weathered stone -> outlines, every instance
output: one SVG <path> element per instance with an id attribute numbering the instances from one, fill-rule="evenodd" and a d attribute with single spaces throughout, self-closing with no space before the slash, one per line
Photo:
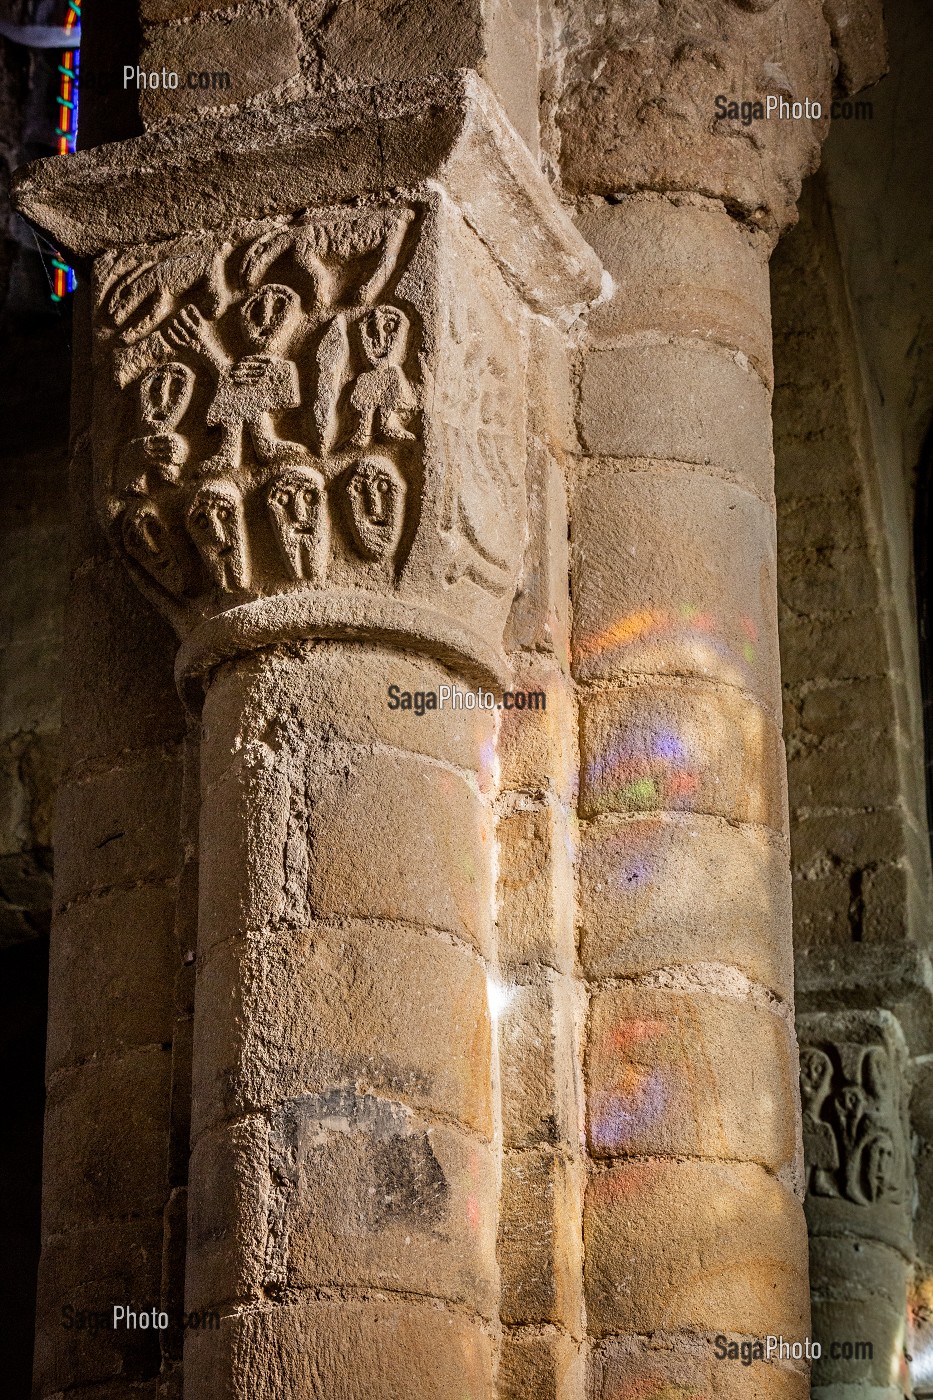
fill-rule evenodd
<path id="1" fill-rule="evenodd" d="M 174 939 L 175 893 L 169 888 L 144 886 L 72 906 L 58 916 L 55 929 L 55 952 L 51 961 L 49 995 L 50 1009 L 47 1065 L 49 1072 L 99 1056 L 122 1052 L 134 1046 L 159 1045 L 171 1040 L 173 1020 L 172 979 L 178 959 Z M 67 991 L 80 984 L 83 996 L 72 1004 Z"/>
<path id="2" fill-rule="evenodd" d="M 590 1153 L 597 1157 L 653 1156 L 726 1158 L 732 1161 L 752 1161 L 778 1173 L 792 1165 L 796 1149 L 795 1125 L 786 1105 L 793 1101 L 795 1064 L 793 1039 L 786 1023 L 771 1012 L 727 996 L 627 986 L 601 992 L 592 1000 L 587 1053 L 587 1128 Z"/>
<path id="3" fill-rule="evenodd" d="M 45 1265 L 40 1274 L 34 1378 L 37 1394 L 50 1396 L 80 1385 L 81 1391 L 99 1381 L 102 1395 L 113 1394 L 106 1382 L 127 1387 L 126 1394 L 136 1395 L 135 1385 L 157 1375 L 160 1362 L 159 1331 L 113 1330 L 113 1304 L 136 1301 L 140 1307 L 158 1305 L 162 1247 L 161 1212 L 144 1219 L 87 1223 L 82 1221 L 69 1231 L 50 1235 L 45 1245 Z"/>
<path id="4" fill-rule="evenodd" d="M 622 7 L 600 20 L 579 3 L 570 5 L 569 47 L 563 56 L 563 85 L 559 116 L 563 180 L 575 191 L 611 195 L 643 189 L 693 191 L 721 200 L 750 223 L 776 232 L 792 221 L 801 176 L 814 168 L 828 119 L 831 72 L 827 30 L 819 5 L 795 2 L 792 6 L 722 4 L 698 17 L 662 5 L 645 14 Z M 717 117 L 716 98 L 720 93 L 735 101 L 764 102 L 769 93 L 791 102 L 808 98 L 822 104 L 821 118 L 796 120 L 756 122 L 753 140 L 737 119 Z"/>
<path id="5" fill-rule="evenodd" d="M 721 205 L 644 192 L 611 204 L 583 205 L 578 225 L 614 279 L 616 294 L 593 311 L 588 320 L 589 334 L 595 344 L 609 346 L 627 336 L 652 331 L 668 335 L 693 337 L 744 352 L 767 385 L 773 377 L 767 265 L 762 236 L 727 214 Z"/>
<path id="6" fill-rule="evenodd" d="M 498 1022 L 503 1143 L 508 1147 L 525 1147 L 538 1143 L 567 1143 L 575 1139 L 580 1116 L 579 1092 L 575 1067 L 580 1030 L 581 1011 L 568 978 L 550 976 L 535 986 L 506 986 L 506 1004 L 500 1012 Z"/>
<path id="7" fill-rule="evenodd" d="M 741 1349 L 743 1342 L 749 1347 L 747 1364 L 743 1363 L 740 1352 L 738 1360 L 718 1358 L 715 1338 L 682 1336 L 666 1344 L 660 1340 L 653 1347 L 639 1339 L 612 1339 L 598 1348 L 594 1366 L 593 1400 L 614 1400 L 618 1396 L 655 1393 L 667 1400 L 686 1400 L 698 1394 L 709 1394 L 725 1400 L 808 1400 L 810 1391 L 806 1374 L 751 1358 L 755 1338 L 724 1335 L 726 1347 L 733 1342 Z"/>
<path id="8" fill-rule="evenodd" d="M 176 88 L 142 87 L 139 100 L 140 112 L 149 124 L 248 100 L 262 94 L 279 95 L 299 76 L 300 29 L 287 7 L 264 3 L 262 14 L 235 12 L 214 17 L 199 5 L 196 23 L 176 25 L 146 25 L 139 65 L 145 73 L 153 72 L 160 81 L 162 70 L 178 76 Z"/>
<path id="9" fill-rule="evenodd" d="M 754 822 L 783 831 L 786 811 L 785 774 L 781 741 L 773 722 L 759 706 L 734 688 L 675 678 L 648 680 L 639 677 L 607 694 L 594 694 L 581 704 L 581 745 L 583 760 L 580 783 L 581 814 L 589 818 L 614 811 L 631 815 L 667 811 L 699 812 L 740 822 Z"/>
<path id="10" fill-rule="evenodd" d="M 686 812 L 599 820 L 585 826 L 581 837 L 579 885 L 582 963 L 588 976 L 595 979 L 648 972 L 656 968 L 708 962 L 726 962 L 790 1000 L 793 986 L 791 949 L 773 934 L 790 916 L 790 884 L 786 851 L 780 840 L 760 828 Z"/>
<path id="11" fill-rule="evenodd" d="M 580 1344 L 571 1337 L 554 1329 L 530 1330 L 509 1329 L 504 1333 L 497 1377 L 501 1400 L 526 1400 L 530 1395 L 546 1400 L 570 1400 L 582 1393 L 585 1369 L 585 1358 Z"/>
<path id="12" fill-rule="evenodd" d="M 676 469 L 658 473 L 642 463 L 631 471 L 610 460 L 591 464 L 575 493 L 573 515 L 575 599 L 573 653 L 575 674 L 581 681 L 635 674 L 692 675 L 751 692 L 772 706 L 779 690 L 774 523 L 770 509 L 746 491 L 698 472 Z M 698 559 L 682 550 L 684 538 L 706 538 L 710 552 Z M 737 536 L 743 541 L 742 551 L 730 547 Z"/>
<path id="13" fill-rule="evenodd" d="M 491 1339 L 473 1329 L 460 1313 L 404 1301 L 303 1301 L 271 1309 L 261 1309 L 222 1319 L 219 1337 L 206 1331 L 191 1336 L 186 1353 L 186 1383 L 223 1400 L 249 1395 L 252 1400 L 281 1400 L 282 1394 L 313 1394 L 314 1388 L 352 1400 L 437 1400 L 448 1400 L 459 1391 L 480 1396 L 491 1394 Z"/>
<path id="14" fill-rule="evenodd" d="M 144 754 L 108 772 L 77 782 L 67 782 L 60 788 L 55 836 L 62 853 L 56 867 L 56 900 L 63 903 L 82 895 L 140 881 L 165 881 L 177 875 L 180 859 L 177 819 L 181 773 L 177 755 Z"/>
<path id="15" fill-rule="evenodd" d="M 585 1271 L 588 1326 L 592 1334 L 650 1332 L 675 1328 L 756 1336 L 779 1334 L 798 1341 L 808 1335 L 808 1303 L 806 1283 L 806 1229 L 799 1203 L 761 1167 L 728 1163 L 643 1161 L 609 1168 L 592 1179 L 587 1189 L 585 1221 Z"/>
<path id="16" fill-rule="evenodd" d="M 768 500 L 772 490 L 772 461 L 770 443 L 770 398 L 767 390 L 744 356 L 682 339 L 628 345 L 624 349 L 594 350 L 587 356 L 581 384 L 579 427 L 584 446 L 590 454 L 710 467 Z M 689 414 L 674 410 L 681 396 L 687 396 L 694 407 Z M 619 414 L 619 403 L 626 404 L 626 413 Z"/>
<path id="17" fill-rule="evenodd" d="M 92 1062 L 58 1073 L 49 1084 L 46 1123 L 45 1168 L 50 1185 L 43 1199 L 43 1226 L 48 1235 L 88 1221 L 160 1212 L 167 1194 L 166 1178 L 168 1105 L 170 1088 L 170 1056 L 160 1045 L 133 1049 L 116 1058 Z M 122 1149 L 128 1138 L 135 1144 L 132 1160 L 128 1162 Z"/>
<path id="18" fill-rule="evenodd" d="M 196 1135 L 230 1115 L 266 1109 L 303 1093 L 327 1093 L 337 1084 L 384 1096 L 418 1110 L 452 1118 L 489 1137 L 492 1129 L 490 1061 L 491 1041 L 485 968 L 464 949 L 406 926 L 346 923 L 335 928 L 315 923 L 308 932 L 277 937 L 235 938 L 224 942 L 203 961 L 198 979 L 198 1031 L 193 1129 Z M 269 1005 L 277 1007 L 274 1023 L 267 1014 Z"/>
<path id="19" fill-rule="evenodd" d="M 573 898 L 572 867 L 566 839 L 566 813 L 549 803 L 542 806 L 518 807 L 499 821 L 497 828 L 499 848 L 498 915 L 498 953 L 500 966 L 507 976 L 520 976 L 520 967 L 537 961 L 562 971 L 570 971 L 574 957 Z"/>
<path id="20" fill-rule="evenodd" d="M 501 1284 L 500 1315 L 505 1323 L 559 1324 L 575 1336 L 579 1335 L 581 1315 L 582 1241 L 578 1226 L 580 1211 L 580 1182 L 575 1169 L 546 1149 L 507 1153 L 504 1164 L 499 1237 Z"/>

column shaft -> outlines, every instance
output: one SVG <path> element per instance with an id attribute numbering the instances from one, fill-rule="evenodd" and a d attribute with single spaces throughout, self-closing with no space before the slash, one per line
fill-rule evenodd
<path id="1" fill-rule="evenodd" d="M 574 665 L 580 700 L 580 948 L 591 999 L 586 1060 L 589 1179 L 585 1218 L 587 1319 L 593 1345 L 594 1393 L 609 1400 L 623 1381 L 661 1379 L 677 1385 L 727 1386 L 730 1372 L 714 1359 L 708 1335 L 805 1337 L 808 1325 L 805 1233 L 799 1187 L 784 764 L 780 730 L 766 252 L 713 201 L 641 195 L 593 211 L 582 225 L 617 280 L 616 298 L 594 317 L 581 371 L 579 416 L 584 448 L 572 504 Z M 804 1395 L 806 1377 L 775 1372 L 774 1395 Z M 635 1334 L 667 1338 L 670 1350 L 646 1350 Z"/>
<path id="2" fill-rule="evenodd" d="M 185 1394 L 242 1397 L 332 1395 L 444 1400 L 460 1390 L 479 1399 L 491 1395 L 497 1300 L 495 1253 L 497 1193 L 487 967 L 493 949 L 493 830 L 487 802 L 494 720 L 475 711 L 447 711 L 427 717 L 389 710 L 389 685 L 414 694 L 451 682 L 443 669 L 374 647 L 322 645 L 261 654 L 223 669 L 210 686 L 204 713 L 201 836 L 201 895 L 195 1033 L 187 1307 L 221 1314 L 221 1327 L 188 1334 Z"/>

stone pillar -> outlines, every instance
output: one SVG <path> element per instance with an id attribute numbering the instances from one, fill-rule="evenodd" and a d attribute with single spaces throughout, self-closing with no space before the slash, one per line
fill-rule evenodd
<path id="1" fill-rule="evenodd" d="M 526 556 L 528 344 L 600 293 L 601 269 L 481 81 L 465 74 L 444 89 L 411 83 L 398 92 L 281 108 L 274 126 L 200 123 L 40 167 L 20 183 L 20 205 L 70 249 L 94 260 L 94 451 L 98 513 L 118 554 L 182 639 L 175 672 L 183 696 L 202 717 L 200 873 L 186 1309 L 220 1315 L 220 1327 L 188 1332 L 185 1395 L 252 1397 L 325 1393 L 446 1400 L 458 1385 L 478 1399 L 493 1394 L 501 1306 L 496 1252 L 502 1128 L 486 980 L 495 981 L 495 838 L 491 811 L 494 716 L 459 710 L 426 720 L 393 699 L 454 684 L 499 688 L 509 672 L 502 640 Z"/>
<path id="2" fill-rule="evenodd" d="M 593 1394 L 601 1400 L 657 1386 L 672 1394 L 746 1395 L 750 1372 L 715 1355 L 716 1336 L 736 1344 L 773 1334 L 803 1345 L 810 1323 L 796 1082 L 785 766 L 781 735 L 770 401 L 772 378 L 767 260 L 776 236 L 792 216 L 800 178 L 815 161 L 824 122 L 763 120 L 767 95 L 828 101 L 829 37 L 816 4 L 724 6 L 708 18 L 662 9 L 638 32 L 580 24 L 565 60 L 555 119 L 564 188 L 577 197 L 580 226 L 615 280 L 615 296 L 591 315 L 577 380 L 581 449 L 571 501 L 573 664 L 580 705 L 580 956 L 590 995 L 586 1057 L 588 1181 L 585 1211 L 585 1290 Z M 808 1392 L 806 1361 L 755 1361 L 755 1394 L 803 1397 Z M 761 102 L 760 120 L 743 125 L 730 103 Z"/>

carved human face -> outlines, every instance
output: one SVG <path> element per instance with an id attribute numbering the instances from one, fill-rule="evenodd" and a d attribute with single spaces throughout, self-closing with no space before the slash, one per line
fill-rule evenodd
<path id="1" fill-rule="evenodd" d="M 877 1200 L 896 1188 L 897 1171 L 896 1154 L 893 1141 L 887 1133 L 882 1132 L 873 1137 L 865 1150 L 865 1182 L 869 1199 Z"/>
<path id="2" fill-rule="evenodd" d="M 281 474 L 270 484 L 266 496 L 272 528 L 291 577 L 297 580 L 306 578 L 320 583 L 325 572 L 329 538 L 325 499 L 325 481 L 320 473 L 309 467 L 295 467 Z"/>
<path id="3" fill-rule="evenodd" d="M 153 427 L 165 430 L 173 429 L 181 419 L 190 401 L 194 383 L 194 374 L 188 366 L 176 361 L 156 367 L 144 376 L 140 382 L 141 415 L 144 422 Z"/>
<path id="4" fill-rule="evenodd" d="M 278 349 L 297 319 L 300 309 L 299 297 L 293 289 L 281 284 L 267 284 L 245 302 L 240 309 L 245 330 L 250 342 L 263 351 L 272 351 Z"/>
<path id="5" fill-rule="evenodd" d="M 370 457 L 358 462 L 351 473 L 346 485 L 351 531 L 359 552 L 368 560 L 377 560 L 386 557 L 396 545 L 401 531 L 405 492 L 405 483 L 398 470 L 388 458 Z"/>
<path id="6" fill-rule="evenodd" d="M 371 366 L 381 362 L 398 363 L 403 359 L 409 326 L 409 320 L 400 309 L 386 304 L 375 308 L 361 321 L 360 332 L 364 353 Z"/>
<path id="7" fill-rule="evenodd" d="M 148 573 L 173 594 L 179 594 L 183 591 L 184 581 L 181 568 L 172 541 L 171 536 L 154 503 L 147 501 L 134 504 L 127 509 L 122 522 L 122 533 L 124 545 L 130 555 L 146 569 Z"/>
<path id="8" fill-rule="evenodd" d="M 225 589 L 244 587 L 246 580 L 246 562 L 242 504 L 236 487 L 228 482 L 216 482 L 203 487 L 194 498 L 187 515 L 187 524 L 192 537 L 215 582 Z"/>
<path id="9" fill-rule="evenodd" d="M 832 1070 L 830 1061 L 824 1051 L 814 1048 L 803 1050 L 800 1059 L 800 1073 L 801 1093 L 804 1109 L 817 1110 L 825 1097 L 828 1088 Z"/>

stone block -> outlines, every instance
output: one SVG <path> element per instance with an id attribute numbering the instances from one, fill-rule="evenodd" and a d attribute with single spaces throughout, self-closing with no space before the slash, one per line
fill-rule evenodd
<path id="1" fill-rule="evenodd" d="M 833 736 L 843 732 L 892 730 L 895 722 L 891 684 L 886 676 L 864 680 L 850 680 L 837 684 L 824 684 L 808 690 L 801 698 L 800 716 L 803 727 L 810 733 L 820 738 Z"/>
<path id="2" fill-rule="evenodd" d="M 503 1140 L 506 1147 L 523 1147 L 538 1143 L 572 1142 L 577 1138 L 581 1108 L 575 1066 L 583 1010 L 578 1005 L 574 985 L 570 978 L 549 976 L 535 986 L 509 986 L 507 1002 L 498 1017 L 502 1128 Z"/>
<path id="3" fill-rule="evenodd" d="M 899 782 L 896 757 L 889 742 L 875 738 L 867 744 L 863 735 L 854 732 L 840 734 L 815 749 L 795 757 L 788 770 L 790 806 L 793 811 L 817 808 L 869 808 L 893 805 L 897 798 Z"/>
<path id="4" fill-rule="evenodd" d="M 380 746 L 427 757 L 474 774 L 484 792 L 493 786 L 492 770 L 496 712 L 447 706 L 418 714 L 413 707 L 416 693 L 436 692 L 455 681 L 450 671 L 427 658 L 388 647 L 352 647 L 317 642 L 297 657 L 289 654 L 246 656 L 215 674 L 203 710 L 202 789 L 208 792 L 223 775 L 241 766 L 243 753 L 251 745 L 272 742 L 277 748 L 292 747 L 299 736 L 317 747 L 341 741 L 349 745 Z M 398 686 L 398 704 L 394 709 L 389 687 Z M 412 697 L 410 707 L 402 708 L 404 695 Z M 295 716 L 295 726 L 283 721 L 283 716 Z"/>
<path id="5" fill-rule="evenodd" d="M 84 1396 L 86 1386 L 109 1382 L 126 1387 L 158 1375 L 160 1360 L 159 1331 L 113 1330 L 114 1303 L 150 1307 L 159 1303 L 162 1248 L 162 1212 L 150 1219 L 81 1223 L 78 1228 L 45 1236 L 39 1274 L 34 1382 L 36 1395 L 48 1397 L 79 1386 Z M 135 1389 L 122 1392 L 135 1397 Z M 108 1396 L 115 1392 L 101 1389 Z"/>
<path id="6" fill-rule="evenodd" d="M 78 896 L 144 881 L 168 880 L 177 875 L 181 860 L 179 821 L 181 767 L 178 755 L 145 754 L 114 769 L 81 781 L 67 781 L 59 788 L 55 840 L 56 852 L 55 899 L 61 905 Z"/>
<path id="7" fill-rule="evenodd" d="M 485 952 L 489 951 L 493 910 L 492 847 L 494 836 L 491 814 L 474 787 L 458 772 L 412 755 L 360 749 L 324 756 L 304 748 L 276 750 L 259 741 L 242 749 L 238 764 L 205 796 L 200 857 L 201 883 L 201 935 L 205 948 L 234 933 L 276 925 L 306 926 L 312 918 L 354 918 L 404 922 L 448 932 Z"/>
<path id="8" fill-rule="evenodd" d="M 569 818 L 562 809 L 550 803 L 540 806 L 517 807 L 498 822 L 498 960 L 505 976 L 520 979 L 519 968 L 538 962 L 566 972 L 572 968 L 575 954 L 573 915 L 573 874 L 569 846 Z"/>
<path id="9" fill-rule="evenodd" d="M 870 556 L 860 548 L 825 548 L 796 551 L 782 550 L 780 588 L 781 600 L 787 608 L 800 615 L 830 611 L 853 612 L 875 606 L 879 599 L 879 579 Z"/>
<path id="10" fill-rule="evenodd" d="M 612 811 L 632 815 L 665 811 L 698 812 L 740 822 L 755 822 L 783 833 L 786 820 L 785 768 L 780 735 L 772 720 L 756 703 L 739 691 L 702 682 L 669 678 L 646 681 L 638 679 L 609 693 L 588 694 L 581 703 L 581 815 L 588 818 Z"/>
<path id="11" fill-rule="evenodd" d="M 786 931 L 790 926 L 790 883 L 786 850 L 777 838 L 760 827 L 739 825 L 691 813 L 659 814 L 587 823 L 581 833 L 579 880 L 580 959 L 587 976 L 593 979 L 641 974 L 659 968 L 707 962 L 730 964 L 790 1001 L 793 988 L 792 952 Z"/>
<path id="12" fill-rule="evenodd" d="M 797 1128 L 791 1111 L 796 1092 L 796 1045 L 787 1024 L 773 1013 L 727 996 L 644 987 L 618 987 L 598 993 L 592 1000 L 586 1058 L 588 1144 L 596 1158 L 623 1156 L 703 1157 L 755 1162 L 777 1173 L 794 1164 Z"/>
<path id="13" fill-rule="evenodd" d="M 577 225 L 614 279 L 615 294 L 588 316 L 588 333 L 595 345 L 607 346 L 624 336 L 650 331 L 701 339 L 743 351 L 766 384 L 772 380 L 772 361 L 768 271 L 764 247 L 751 231 L 718 207 L 679 203 L 664 196 L 644 192 L 613 203 L 583 204 Z"/>
<path id="14" fill-rule="evenodd" d="M 195 114 L 278 91 L 300 75 L 301 32 L 294 16 L 284 6 L 266 1 L 263 15 L 236 10 L 223 15 L 199 14 L 191 24 L 145 25 L 139 65 L 146 72 L 155 72 L 161 78 L 162 70 L 179 75 L 177 88 L 147 87 L 140 92 L 139 109 L 147 124 Z"/>
<path id="15" fill-rule="evenodd" d="M 50 1073 L 63 1066 L 149 1044 L 161 1044 L 171 1039 L 174 1014 L 171 985 L 178 960 L 174 935 L 174 892 L 171 888 L 144 886 L 75 905 L 56 916 L 50 962 L 47 1068 Z"/>
<path id="16" fill-rule="evenodd" d="M 171 630 L 141 594 L 119 561 L 111 558 L 72 582 L 66 613 L 64 672 L 69 677 L 62 706 L 63 752 L 65 764 L 111 758 L 126 751 L 178 742 L 185 733 L 185 715 L 174 686 L 173 665 L 178 643 Z"/>
<path id="17" fill-rule="evenodd" d="M 843 948 L 853 942 L 853 937 L 860 929 L 858 912 L 850 879 L 844 874 L 832 873 L 822 878 L 795 879 L 793 884 L 794 942 L 800 948 L 834 944 Z"/>
<path id="18" fill-rule="evenodd" d="M 527 475 L 528 495 L 528 529 L 521 580 L 509 617 L 504 640 L 507 650 L 514 652 L 520 648 L 554 654 L 562 669 L 569 667 L 568 521 L 566 484 L 561 465 L 550 447 L 533 438 L 529 446 Z"/>
<path id="19" fill-rule="evenodd" d="M 308 933 L 228 940 L 200 965 L 197 997 L 193 1134 L 231 1115 L 269 1109 L 282 1100 L 343 1085 L 408 1104 L 414 1109 L 455 1119 L 485 1135 L 492 1135 L 491 1036 L 485 969 L 478 959 L 462 948 L 404 926 L 344 924 L 337 928 L 317 925 Z"/>
<path id="20" fill-rule="evenodd" d="M 910 1269 L 905 1257 L 888 1246 L 867 1240 L 841 1236 L 819 1236 L 811 1239 L 810 1256 L 811 1300 L 822 1303 L 837 1301 L 861 1302 L 869 1307 L 876 1301 L 894 1311 L 904 1313 Z M 827 1349 L 832 1337 L 826 1336 Z"/>
<path id="21" fill-rule="evenodd" d="M 223 1318 L 220 1330 L 190 1334 L 186 1349 L 185 1378 L 194 1393 L 204 1392 L 219 1400 L 282 1400 L 283 1396 L 325 1395 L 350 1400 L 446 1400 L 462 1395 L 484 1396 L 492 1393 L 492 1342 L 485 1330 L 459 1312 L 398 1300 L 360 1301 L 303 1300 Z"/>
<path id="22" fill-rule="evenodd" d="M 337 1086 L 326 1094 L 306 1094 L 283 1104 L 270 1119 L 268 1152 L 242 1158 L 236 1181 L 229 1181 L 222 1146 L 191 1181 L 191 1193 L 209 1204 L 210 1233 L 232 1228 L 235 1215 L 250 1222 L 250 1242 L 255 1238 L 253 1222 L 267 1211 L 264 1286 L 289 1289 L 371 1288 L 418 1294 L 464 1304 L 489 1319 L 497 1307 L 495 1252 L 497 1183 L 493 1151 L 448 1125 L 423 1121 L 398 1104 Z M 188 1298 L 203 1303 L 222 1300 L 222 1269 Z M 215 1135 L 221 1144 L 228 1127 Z M 222 1199 L 216 1182 L 225 1183 Z"/>
<path id="23" fill-rule="evenodd" d="M 485 10 L 487 29 L 485 61 L 481 69 L 482 75 L 492 89 L 512 124 L 532 153 L 537 156 L 539 148 L 539 47 L 536 14 L 521 13 L 530 9 L 527 0 L 518 0 L 516 5 L 507 0 L 497 0 Z"/>
<path id="24" fill-rule="evenodd" d="M 574 751 L 575 707 L 570 685 L 558 663 L 542 656 L 513 656 L 512 688 L 545 697 L 522 710 L 513 708 L 501 711 L 496 747 L 500 770 L 500 790 L 507 791 L 553 792 L 561 802 L 569 802 L 576 784 L 576 760 Z"/>
<path id="25" fill-rule="evenodd" d="M 813 1301 L 813 1338 L 822 1343 L 822 1356 L 813 1362 L 812 1379 L 814 1387 L 829 1386 L 859 1386 L 858 1394 L 865 1394 L 863 1387 L 873 1385 L 880 1388 L 907 1380 L 904 1356 L 905 1322 L 903 1310 L 895 1311 L 876 1297 L 870 1301 Z"/>
<path id="26" fill-rule="evenodd" d="M 783 495 L 778 490 L 778 545 L 779 557 L 788 552 L 810 549 L 815 551 L 853 549 L 867 552 L 869 546 L 865 528 L 861 497 L 857 488 L 847 492 L 802 497 Z M 776 478 L 780 479 L 784 466 L 784 440 L 775 427 Z M 816 462 L 811 460 L 811 468 L 816 468 Z"/>
<path id="27" fill-rule="evenodd" d="M 904 855 L 905 837 L 902 813 L 896 808 L 880 809 L 866 811 L 818 812 L 795 815 L 791 830 L 791 842 L 794 867 L 802 872 L 817 864 L 857 868 L 875 864 L 895 863 Z"/>
<path id="28" fill-rule="evenodd" d="M 48 1085 L 43 1172 L 43 1227 L 47 1234 L 103 1218 L 160 1212 L 168 1193 L 166 1174 L 171 1062 L 170 1052 L 158 1046 L 131 1050 L 120 1058 L 93 1062 L 57 1074 Z"/>
<path id="29" fill-rule="evenodd" d="M 801 1205 L 770 1174 L 758 1166 L 705 1162 L 663 1162 L 646 1160 L 612 1168 L 595 1176 L 588 1185 L 585 1209 L 585 1282 L 588 1325 L 592 1335 L 683 1329 L 762 1336 L 774 1333 L 796 1340 L 808 1336 L 807 1238 Z"/>
<path id="30" fill-rule="evenodd" d="M 863 612 L 846 616 L 830 615 L 815 618 L 799 617 L 782 609 L 779 626 L 783 681 L 786 686 L 823 677 L 839 680 L 884 675 L 888 668 L 888 655 L 882 617 L 879 612 Z"/>
<path id="31" fill-rule="evenodd" d="M 768 502 L 773 492 L 769 392 L 751 365 L 722 350 L 686 340 L 629 344 L 623 349 L 592 351 L 586 358 L 581 385 L 579 424 L 585 450 L 590 454 L 709 466 L 728 478 L 744 485 Z"/>
<path id="32" fill-rule="evenodd" d="M 578 481 L 573 503 L 574 672 L 579 680 L 605 679 L 629 673 L 695 676 L 751 692 L 776 709 L 780 687 L 777 636 L 774 518 L 768 506 L 742 488 L 695 470 L 643 468 L 632 470 L 613 460 L 593 463 Z M 684 540 L 703 540 L 703 549 L 684 550 Z"/>
<path id="33" fill-rule="evenodd" d="M 187 1242 L 187 1265 L 185 1271 L 185 1305 L 189 1312 L 225 1304 L 245 1304 L 261 1299 L 267 1276 L 266 1261 L 267 1239 L 272 1221 L 276 1182 L 270 1171 L 270 1130 L 264 1118 L 252 1117 L 228 1124 L 199 1138 L 191 1154 L 189 1171 Z"/>
<path id="34" fill-rule="evenodd" d="M 654 1346 L 640 1338 L 614 1338 L 599 1347 L 594 1356 L 591 1400 L 631 1400 L 643 1395 L 665 1400 L 691 1400 L 698 1396 L 715 1396 L 717 1400 L 810 1400 L 807 1374 L 753 1359 L 749 1364 L 716 1355 L 716 1336 L 700 1337 L 679 1336 L 671 1345 L 660 1341 Z M 727 1336 L 727 1345 L 734 1340 L 740 1345 L 747 1338 Z"/>
<path id="35" fill-rule="evenodd" d="M 577 1171 L 563 1159 L 546 1150 L 507 1153 L 504 1160 L 499 1225 L 499 1258 L 501 1282 L 500 1314 L 505 1324 L 559 1324 L 573 1335 L 580 1336 L 582 1268 L 582 1198 Z"/>
<path id="36" fill-rule="evenodd" d="M 566 336 L 553 323 L 536 317 L 529 325 L 530 348 L 527 372 L 529 428 L 532 433 L 562 453 L 577 453 L 579 449 L 575 418 L 576 394 L 572 370 L 571 347 Z"/>
<path id="37" fill-rule="evenodd" d="M 507 1329 L 503 1334 L 498 1374 L 499 1398 L 505 1400 L 573 1400 L 584 1392 L 585 1357 L 581 1345 L 571 1337 L 554 1329 L 530 1331 Z"/>

